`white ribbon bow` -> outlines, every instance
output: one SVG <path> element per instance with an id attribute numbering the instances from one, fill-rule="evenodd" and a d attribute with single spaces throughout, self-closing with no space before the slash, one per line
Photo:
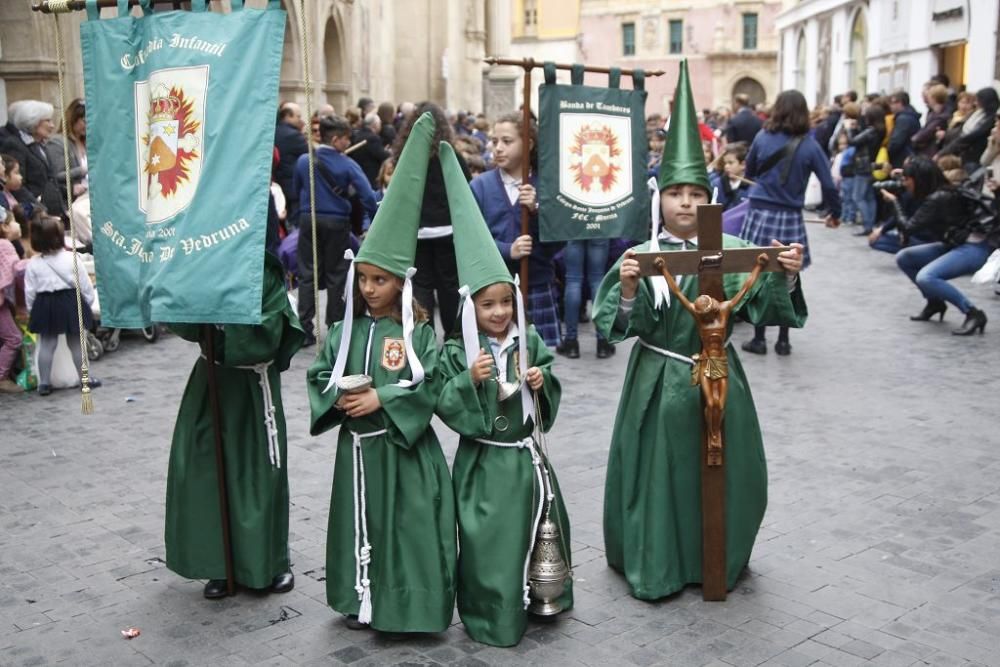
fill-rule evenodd
<path id="1" fill-rule="evenodd" d="M 519 375 L 523 383 L 521 389 L 523 423 L 527 423 L 529 417 L 534 415 L 534 402 L 533 393 L 528 385 L 526 376 L 528 368 L 527 340 L 527 325 L 523 297 L 520 287 L 520 277 L 515 275 L 514 279 L 519 331 L 518 343 L 519 357 Z"/>
<path id="2" fill-rule="evenodd" d="M 649 248 L 650 252 L 660 252 L 658 238 L 661 219 L 660 200 L 660 193 L 656 177 L 651 177 L 647 183 L 651 198 L 652 216 L 650 243 Z M 666 279 L 661 275 L 650 277 L 650 283 L 654 296 L 654 305 L 658 310 L 664 302 L 668 307 L 670 306 L 670 291 Z"/>
<path id="3" fill-rule="evenodd" d="M 354 301 L 353 290 L 355 270 L 353 252 L 349 249 L 345 251 L 344 258 L 350 262 L 344 291 L 345 307 L 345 313 L 341 328 L 341 336 L 336 359 L 327 385 L 322 392 L 327 393 L 343 376 L 347 359 L 353 325 L 354 309 Z"/>

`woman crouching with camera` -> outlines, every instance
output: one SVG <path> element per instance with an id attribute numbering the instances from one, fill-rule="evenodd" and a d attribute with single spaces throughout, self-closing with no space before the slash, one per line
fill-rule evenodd
<path id="1" fill-rule="evenodd" d="M 908 159 L 898 178 L 876 183 L 874 188 L 893 209 L 891 216 L 883 225 L 874 229 L 868 237 L 871 248 L 895 254 L 902 248 L 941 241 L 947 229 L 960 222 L 960 208 L 954 205 L 959 193 L 949 186 L 949 181 L 936 163 L 926 157 Z"/>
<path id="2" fill-rule="evenodd" d="M 983 311 L 975 307 L 964 294 L 948 281 L 959 276 L 970 275 L 982 267 L 993 250 L 1000 246 L 1000 225 L 989 200 L 967 187 L 949 185 L 938 167 L 927 158 L 914 158 L 903 169 L 903 187 L 921 203 L 909 219 L 904 216 L 895 194 L 882 190 L 882 197 L 896 206 L 899 229 L 905 243 L 907 238 L 918 238 L 931 241 L 901 249 L 896 256 L 897 265 L 915 284 L 928 301 L 920 314 L 910 317 L 915 321 L 927 321 L 939 314 L 941 321 L 949 303 L 955 305 L 966 317 L 962 326 L 951 333 L 955 335 L 970 335 L 984 330 L 987 319 Z"/>

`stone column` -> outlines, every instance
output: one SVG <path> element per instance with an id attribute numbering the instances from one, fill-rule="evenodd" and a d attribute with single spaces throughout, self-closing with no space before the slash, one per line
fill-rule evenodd
<path id="1" fill-rule="evenodd" d="M 521 98 L 518 84 L 521 80 L 522 69 L 513 67 L 492 67 L 486 66 L 484 70 L 483 111 L 492 120 L 505 113 L 516 110 L 520 104 Z M 487 20 L 486 55 L 500 57 L 509 56 L 512 36 L 511 0 L 487 0 Z"/>
<path id="2" fill-rule="evenodd" d="M 487 56 L 502 56 L 509 55 L 512 38 L 512 27 L 511 4 L 510 0 L 486 0 L 487 6 L 487 14 L 486 18 L 487 36 L 486 46 Z"/>

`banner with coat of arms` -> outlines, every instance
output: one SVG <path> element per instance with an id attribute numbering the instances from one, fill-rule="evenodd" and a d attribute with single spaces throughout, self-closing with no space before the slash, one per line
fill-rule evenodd
<path id="1" fill-rule="evenodd" d="M 95 260 L 103 326 L 137 328 L 160 322 L 256 324 L 260 322 L 264 253 L 279 78 L 286 16 L 275 0 L 264 10 L 243 9 L 239 0 L 228 15 L 205 11 L 205 0 L 192 1 L 192 10 L 149 13 L 141 17 L 99 18 L 95 0 L 88 0 L 89 19 L 81 25 L 88 135 L 88 163 Z"/>
<path id="2" fill-rule="evenodd" d="M 571 75 L 572 85 L 555 84 L 555 67 L 545 64 L 545 82 L 539 89 L 538 193 L 541 241 L 559 241 L 596 238 L 644 238 L 647 234 L 649 198 L 645 185 L 648 147 L 644 119 L 646 93 L 641 69 L 633 75 L 634 90 L 619 89 L 620 71 L 612 68 L 608 89 L 583 86 L 583 66 L 576 66 Z"/>

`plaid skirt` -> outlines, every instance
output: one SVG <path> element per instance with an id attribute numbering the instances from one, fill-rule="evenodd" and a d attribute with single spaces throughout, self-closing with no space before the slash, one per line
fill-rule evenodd
<path id="1" fill-rule="evenodd" d="M 764 247 L 771 246 L 771 241 L 775 239 L 785 244 L 794 243 L 801 243 L 804 247 L 803 269 L 809 266 L 811 261 L 806 231 L 801 211 L 797 210 L 778 210 L 755 208 L 752 202 L 744 220 L 739 236 L 743 239 L 755 245 Z"/>
<path id="2" fill-rule="evenodd" d="M 561 324 L 557 309 L 554 289 L 551 285 L 531 286 L 525 307 L 529 321 L 535 326 L 538 333 L 548 347 L 555 347 L 561 343 Z"/>

